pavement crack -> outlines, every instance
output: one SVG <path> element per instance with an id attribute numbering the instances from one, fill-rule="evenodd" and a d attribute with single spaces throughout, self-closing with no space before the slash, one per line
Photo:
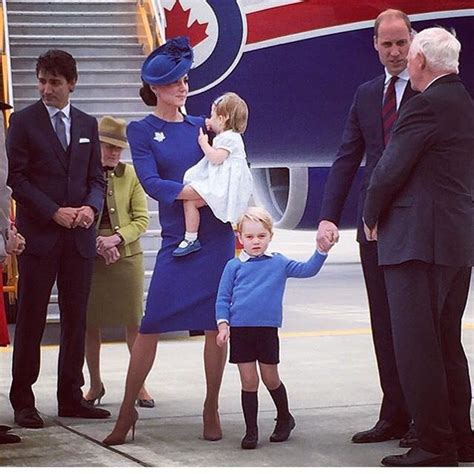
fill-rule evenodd
<path id="1" fill-rule="evenodd" d="M 101 442 L 95 439 L 88 435 L 66 425 L 55 419 L 55 424 L 74 434 L 95 444 L 105 449 L 131 461 L 142 467 L 154 467 L 153 465 L 145 462 L 133 456 L 123 452 L 111 446 L 106 446 Z"/>

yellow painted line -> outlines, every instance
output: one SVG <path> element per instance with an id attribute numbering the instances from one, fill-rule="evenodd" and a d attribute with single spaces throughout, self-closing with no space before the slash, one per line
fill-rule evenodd
<path id="1" fill-rule="evenodd" d="M 347 329 L 335 330 L 313 331 L 291 332 L 281 332 L 280 336 L 285 338 L 308 337 L 336 336 L 347 335 L 366 335 L 371 334 L 370 328 L 360 328 L 356 329 Z"/>
<path id="2" fill-rule="evenodd" d="M 368 328 L 347 329 L 335 330 L 313 331 L 289 332 L 281 332 L 280 336 L 284 338 L 313 337 L 339 336 L 354 335 L 367 335 L 371 334 L 371 329 L 367 327 Z M 43 345 L 40 350 L 55 350 L 59 345 Z M 474 329 L 474 323 L 463 323 L 463 329 L 470 330 Z M 0 352 L 12 352 L 12 346 L 8 347 L 0 347 Z M 173 341 L 180 340 L 190 341 L 190 337 L 179 337 L 172 339 Z M 110 342 L 104 344 L 123 344 L 123 342 Z M 193 339 L 202 338 L 204 336 L 194 336 Z"/>

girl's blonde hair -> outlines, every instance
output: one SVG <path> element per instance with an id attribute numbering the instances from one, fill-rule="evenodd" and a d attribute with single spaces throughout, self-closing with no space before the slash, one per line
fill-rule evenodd
<path id="1" fill-rule="evenodd" d="M 225 126 L 225 130 L 232 130 L 238 133 L 244 133 L 247 127 L 248 115 L 248 107 L 245 101 L 236 94 L 232 92 L 228 92 L 219 97 L 212 103 L 215 108 L 216 114 L 226 118 Z"/>
<path id="2" fill-rule="evenodd" d="M 249 220 L 257 223 L 261 223 L 266 230 L 273 234 L 273 221 L 271 216 L 269 212 L 265 209 L 261 207 L 249 207 L 239 218 L 236 225 L 237 229 L 237 232 L 241 233 L 244 220 Z"/>

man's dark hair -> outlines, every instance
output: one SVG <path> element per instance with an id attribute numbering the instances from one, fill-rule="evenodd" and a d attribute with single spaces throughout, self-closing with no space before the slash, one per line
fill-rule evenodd
<path id="1" fill-rule="evenodd" d="M 36 75 L 39 76 L 40 71 L 42 72 L 49 73 L 56 76 L 62 76 L 69 82 L 76 81 L 78 77 L 77 71 L 76 62 L 72 55 L 65 51 L 61 50 L 49 50 L 38 57 L 36 65 Z"/>

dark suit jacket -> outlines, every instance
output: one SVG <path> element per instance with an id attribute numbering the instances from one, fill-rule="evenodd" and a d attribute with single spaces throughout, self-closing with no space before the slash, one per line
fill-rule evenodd
<path id="1" fill-rule="evenodd" d="M 365 221 L 371 229 L 378 221 L 378 241 L 379 263 L 383 265 L 392 265 L 411 260 L 419 260 L 440 265 L 457 266 L 471 266 L 474 262 L 474 210 L 473 203 L 474 181 L 474 106 L 471 98 L 457 75 L 452 73 L 437 80 L 404 107 L 393 131 L 391 140 L 373 173 L 367 193 L 364 214 Z"/>
<path id="2" fill-rule="evenodd" d="M 366 191 L 371 174 L 375 166 L 382 155 L 384 148 L 382 114 L 382 106 L 385 75 L 381 75 L 370 81 L 363 84 L 357 89 L 346 123 L 341 144 L 327 180 L 320 215 L 320 220 L 328 220 L 338 225 L 346 199 L 357 171 L 365 155 L 366 163 L 363 184 L 360 192 L 358 206 L 358 224 L 357 241 L 366 243 L 362 220 L 362 212 Z M 408 82 L 402 99 L 401 106 L 409 99 L 416 94 Z"/>
<path id="3" fill-rule="evenodd" d="M 63 150 L 51 123 L 46 107 L 41 100 L 12 115 L 6 143 L 9 162 L 9 172 L 8 183 L 11 187 L 17 204 L 17 214 L 16 221 L 19 232 L 25 236 L 27 242 L 25 254 L 40 255 L 48 255 L 58 242 L 62 232 L 73 232 L 77 249 L 82 256 L 89 258 L 95 256 L 95 225 L 87 229 L 78 227 L 69 231 L 52 220 L 53 214 L 61 207 L 89 205 L 98 212 L 102 208 L 105 185 L 102 171 L 97 123 L 96 119 L 71 106 L 71 143 L 69 149 L 69 155 Z"/>

